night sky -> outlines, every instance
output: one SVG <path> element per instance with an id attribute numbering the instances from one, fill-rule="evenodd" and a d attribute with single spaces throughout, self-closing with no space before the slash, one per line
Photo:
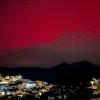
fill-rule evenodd
<path id="1" fill-rule="evenodd" d="M 64 62 L 72 63 L 77 61 L 86 60 L 87 60 L 95 64 L 100 65 L 100 0 L 0 0 L 0 66 L 9 66 L 13 67 L 20 66 L 49 67 Z"/>

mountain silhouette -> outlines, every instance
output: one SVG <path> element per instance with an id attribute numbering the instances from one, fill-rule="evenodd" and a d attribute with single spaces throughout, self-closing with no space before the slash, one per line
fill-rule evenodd
<path id="1" fill-rule="evenodd" d="M 91 79 L 93 77 L 100 77 L 100 66 L 95 65 L 88 61 L 79 61 L 81 62 L 77 62 L 70 64 L 68 64 L 64 62 L 58 65 L 54 66 L 50 68 L 42 68 L 30 67 L 32 68 L 28 67 L 27 67 L 10 68 L 0 67 L 0 73 L 6 75 L 12 75 L 21 74 L 23 77 L 28 78 L 34 80 L 43 80 L 54 83 L 55 84 L 65 84 L 82 81 L 87 81 Z"/>

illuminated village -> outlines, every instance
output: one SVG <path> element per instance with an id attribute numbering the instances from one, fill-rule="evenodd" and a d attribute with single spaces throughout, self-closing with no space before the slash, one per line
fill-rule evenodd
<path id="1" fill-rule="evenodd" d="M 3 100 L 21 100 L 19 99 L 25 100 L 22 98 L 26 98 L 28 96 L 32 97 L 35 100 L 41 99 L 42 95 L 43 95 L 52 91 L 53 92 L 49 95 L 48 93 L 48 98 L 47 100 L 69 100 L 68 97 L 69 96 L 76 95 L 77 91 L 81 90 L 80 89 L 80 87 L 76 87 L 73 91 L 72 87 L 73 88 L 72 86 L 64 87 L 66 86 L 59 86 L 51 84 L 47 83 L 49 82 L 42 81 L 36 80 L 38 81 L 33 81 L 29 79 L 24 79 L 21 75 L 11 76 L 7 75 L 9 76 L 4 76 L 0 75 L 0 98 L 7 98 Z M 100 93 L 100 82 L 99 78 L 98 80 L 94 78 L 89 82 L 90 86 L 87 88 L 90 90 L 92 90 L 92 94 L 95 95 L 100 94 L 99 91 Z M 16 98 L 18 99 L 13 99 Z M 31 100 L 30 98 L 29 100 Z M 95 100 L 94 98 L 93 100 Z"/>
<path id="2" fill-rule="evenodd" d="M 20 99 L 20 98 L 24 98 L 25 96 L 30 95 L 34 97 L 35 98 L 40 98 L 41 95 L 46 92 L 50 91 L 50 89 L 55 85 L 49 84 L 48 83 L 43 81 L 40 81 L 36 80 L 38 81 L 33 81 L 29 79 L 22 79 L 24 78 L 20 75 L 12 76 L 5 76 L 5 77 L 1 75 L 0 76 L 0 97 L 4 97 L 9 98 L 16 97 Z"/>

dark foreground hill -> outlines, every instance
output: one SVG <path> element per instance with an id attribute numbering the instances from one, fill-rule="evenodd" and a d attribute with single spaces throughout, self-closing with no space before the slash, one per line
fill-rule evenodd
<path id="1" fill-rule="evenodd" d="M 63 63 L 58 65 L 51 68 L 44 68 L 26 67 L 10 68 L 1 67 L 0 69 L 0 73 L 6 75 L 12 75 L 21 74 L 24 78 L 28 78 L 34 80 L 44 80 L 52 83 L 59 84 L 64 84 L 71 83 L 75 82 L 73 83 L 80 81 L 87 81 L 91 79 L 93 77 L 100 77 L 100 66 L 97 66 L 87 61 L 80 61 L 82 62 L 77 62 L 70 65 L 66 63 Z"/>

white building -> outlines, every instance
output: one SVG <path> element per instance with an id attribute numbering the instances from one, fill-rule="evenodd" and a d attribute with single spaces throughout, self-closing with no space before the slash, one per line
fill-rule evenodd
<path id="1" fill-rule="evenodd" d="M 34 83 L 22 83 L 22 88 L 26 88 L 30 89 L 36 87 L 36 84 Z"/>

